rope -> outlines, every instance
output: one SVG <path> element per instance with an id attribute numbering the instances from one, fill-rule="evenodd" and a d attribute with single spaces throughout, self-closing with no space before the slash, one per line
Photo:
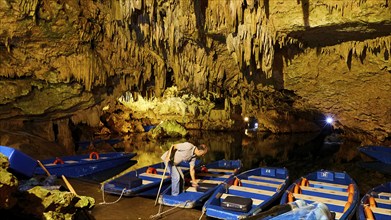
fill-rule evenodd
<path id="1" fill-rule="evenodd" d="M 116 201 L 112 202 L 107 202 L 105 201 L 104 192 L 104 186 L 103 184 L 101 188 L 102 192 L 102 196 L 103 202 L 100 202 L 99 205 L 103 205 L 108 204 L 106 205 L 113 204 L 114 204 L 118 202 L 122 197 L 126 189 L 127 188 L 123 188 L 123 189 L 120 196 Z"/>
<path id="2" fill-rule="evenodd" d="M 154 215 L 152 215 L 151 214 L 150 219 L 153 219 L 159 217 L 164 214 L 177 208 L 183 205 L 184 206 L 186 206 L 187 203 L 191 201 L 189 200 L 185 201 L 184 203 L 180 203 L 173 207 L 163 212 L 161 212 L 161 208 L 162 204 L 160 204 L 158 213 Z"/>
<path id="3" fill-rule="evenodd" d="M 207 210 L 203 210 L 201 216 L 200 215 L 199 220 L 201 220 L 206 211 Z"/>

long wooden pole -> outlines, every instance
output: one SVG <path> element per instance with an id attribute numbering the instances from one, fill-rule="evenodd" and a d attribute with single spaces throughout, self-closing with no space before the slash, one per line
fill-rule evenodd
<path id="1" fill-rule="evenodd" d="M 50 172 L 46 169 L 46 167 L 42 164 L 40 160 L 37 160 L 38 163 L 41 168 L 46 172 L 47 176 L 51 176 Z"/>
<path id="2" fill-rule="evenodd" d="M 168 161 L 167 164 L 165 167 L 162 178 L 160 184 L 157 195 L 155 202 L 155 207 L 157 204 L 160 193 L 163 182 L 167 168 L 168 164 Z"/>
<path id="3" fill-rule="evenodd" d="M 164 178 L 165 178 L 165 175 L 169 161 L 170 156 L 171 158 L 171 153 L 174 146 L 171 146 L 169 150 L 167 157 L 166 155 L 167 164 L 165 163 L 164 162 L 165 166 L 165 167 L 162 178 L 161 179 L 160 185 L 158 190 L 155 202 L 155 207 L 157 204 L 160 193 Z"/>
<path id="4" fill-rule="evenodd" d="M 75 195 L 77 195 L 76 191 L 74 189 L 70 183 L 69 182 L 63 174 L 62 177 L 62 178 L 65 183 L 67 187 L 70 191 L 72 193 Z"/>

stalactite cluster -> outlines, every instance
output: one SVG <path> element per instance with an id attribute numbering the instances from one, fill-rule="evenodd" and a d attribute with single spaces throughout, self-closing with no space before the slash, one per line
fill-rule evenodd
<path id="1" fill-rule="evenodd" d="M 0 3 L 0 62 L 1 66 L 0 77 L 18 79 L 24 83 L 7 87 L 12 95 L 1 95 L 0 102 L 8 105 L 0 116 L 26 114 L 39 115 L 53 113 L 54 117 L 70 116 L 73 109 L 87 109 L 113 93 L 117 95 L 127 91 L 137 92 L 144 96 L 160 97 L 169 86 L 176 86 L 179 90 L 206 97 L 226 98 L 228 105 L 241 106 L 243 112 L 272 108 L 276 106 L 264 107 L 267 94 L 280 90 L 289 89 L 292 83 L 290 76 L 299 76 L 303 70 L 301 64 L 296 61 L 309 54 L 315 54 L 318 58 L 311 57 L 312 61 L 328 55 L 334 58 L 337 53 L 344 61 L 344 66 L 336 68 L 333 74 L 340 75 L 346 72 L 346 64 L 351 71 L 353 65 L 363 65 L 368 53 L 377 55 L 371 57 L 377 65 L 373 65 L 367 72 L 380 72 L 377 77 L 387 80 L 384 72 L 390 71 L 390 22 L 391 12 L 388 0 L 340 0 L 296 1 L 274 0 L 265 1 L 249 0 L 136 0 L 79 1 L 75 0 L 50 1 L 36 0 L 5 0 Z M 58 87 L 56 97 L 46 99 L 45 104 L 33 109 L 34 95 L 53 91 Z M 96 124 L 96 119 L 74 116 L 73 121 Z M 80 83 L 84 88 L 64 90 L 69 83 Z M 305 92 L 295 91 L 304 97 L 311 97 L 317 87 Z M 319 100 L 312 108 L 328 110 Z M 307 64 L 310 70 L 315 64 L 320 65 L 321 61 Z M 303 84 L 311 80 L 304 78 L 296 83 Z M 316 100 L 326 99 L 319 91 Z M 102 92 L 101 87 L 108 87 L 107 92 Z M 340 89 L 350 88 L 349 85 L 342 85 Z M 60 108 L 54 107 L 60 104 L 65 105 Z M 80 104 L 72 100 L 80 99 Z M 65 110 L 63 114 L 55 111 Z M 348 105 L 337 107 L 343 109 Z M 13 114 L 8 113 L 15 108 Z"/>

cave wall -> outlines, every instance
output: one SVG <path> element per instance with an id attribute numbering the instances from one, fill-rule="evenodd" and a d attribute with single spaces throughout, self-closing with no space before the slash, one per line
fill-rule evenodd
<path id="1" fill-rule="evenodd" d="M 127 91 L 135 91 L 144 94 L 149 90 L 157 98 L 161 97 L 167 88 L 174 85 L 181 91 L 204 97 L 212 95 L 226 98 L 232 110 L 239 106 L 242 114 L 255 114 L 264 122 L 264 127 L 274 132 L 281 132 L 277 127 L 285 122 L 298 122 L 296 111 L 306 112 L 310 111 L 335 115 L 338 122 L 335 126 L 369 135 L 380 141 L 387 139 L 391 134 L 390 115 L 391 104 L 387 96 L 390 90 L 391 8 L 388 0 L 322 0 L 314 2 L 306 0 L 295 1 L 273 0 L 260 1 L 254 0 L 203 0 L 199 1 L 179 0 L 146 0 L 128 1 L 122 0 L 82 1 L 70 0 L 50 1 L 0 0 L 0 84 L 6 92 L 0 94 L 0 120 L 40 118 L 47 120 L 60 120 L 71 117 L 74 123 L 84 123 L 96 125 L 102 107 Z M 274 99 L 285 95 L 284 90 L 294 91 L 295 99 L 285 103 L 286 98 Z M 298 125 L 281 130 L 285 132 L 301 131 Z M 90 116 L 91 111 L 97 116 Z"/>

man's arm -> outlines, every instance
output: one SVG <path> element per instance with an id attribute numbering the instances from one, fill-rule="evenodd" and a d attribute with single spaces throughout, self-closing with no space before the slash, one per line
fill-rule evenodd
<path id="1" fill-rule="evenodd" d="M 196 183 L 195 172 L 195 166 L 191 165 L 190 166 L 190 174 L 192 181 L 192 186 L 194 187 L 198 186 L 197 181 Z"/>

